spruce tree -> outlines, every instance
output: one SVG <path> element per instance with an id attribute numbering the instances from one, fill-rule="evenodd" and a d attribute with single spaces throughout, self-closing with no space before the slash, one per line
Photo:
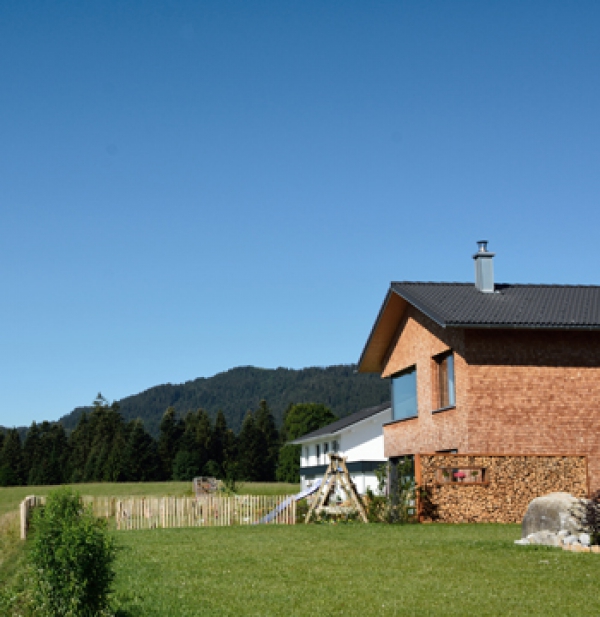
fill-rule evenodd
<path id="1" fill-rule="evenodd" d="M 238 441 L 238 458 L 240 479 L 247 481 L 259 481 L 261 477 L 263 459 L 267 450 L 264 434 L 257 428 L 254 416 L 252 412 L 248 411 L 243 422 Z"/>
<path id="2" fill-rule="evenodd" d="M 123 457 L 123 474 L 126 481 L 139 482 L 159 480 L 161 476 L 161 462 L 158 455 L 157 444 L 146 431 L 141 420 L 137 419 L 129 423 L 127 441 Z"/>
<path id="3" fill-rule="evenodd" d="M 68 467 L 69 481 L 73 483 L 83 482 L 84 476 L 84 472 L 91 449 L 92 438 L 89 419 L 87 413 L 84 412 L 80 417 L 77 426 L 69 436 L 69 447 L 70 455 Z"/>
<path id="4" fill-rule="evenodd" d="M 183 481 L 190 481 L 195 477 L 200 475 L 201 469 L 201 456 L 200 449 L 197 442 L 197 432 L 198 416 L 189 411 L 184 420 L 184 428 L 183 433 L 179 441 L 179 446 L 173 461 L 173 468 L 172 472 L 174 480 Z"/>
<path id="5" fill-rule="evenodd" d="M 42 464 L 41 457 L 41 431 L 39 425 L 34 421 L 28 430 L 23 445 L 23 458 L 24 462 L 23 469 L 23 477 L 27 485 L 38 485 L 42 484 L 41 477 L 42 476 L 41 469 Z"/>
<path id="6" fill-rule="evenodd" d="M 68 441 L 64 429 L 61 424 L 45 422 L 39 425 L 39 436 L 37 449 L 34 460 L 29 473 L 29 484 L 54 485 L 62 484 L 68 477 L 67 471 L 69 455 Z"/>
<path id="7" fill-rule="evenodd" d="M 275 474 L 280 443 L 278 431 L 277 431 L 274 418 L 265 400 L 261 400 L 259 407 L 255 415 L 255 419 L 256 429 L 262 434 L 265 448 L 261 460 L 258 480 L 270 482 L 275 480 Z"/>
<path id="8" fill-rule="evenodd" d="M 224 477 L 225 473 L 224 469 L 225 455 L 225 451 L 227 436 L 227 423 L 223 412 L 219 409 L 215 421 L 215 425 L 210 438 L 208 452 L 209 450 L 209 459 L 215 463 L 215 467 L 219 469 L 219 477 Z"/>
<path id="9" fill-rule="evenodd" d="M 1 453 L 0 454 L 0 486 L 15 486 L 23 484 L 23 461 L 21 440 L 17 428 L 12 428 L 5 436 Z"/>
<path id="10" fill-rule="evenodd" d="M 183 423 L 176 416 L 176 411 L 173 407 L 169 407 L 166 411 L 161 421 L 158 445 L 159 456 L 161 458 L 163 470 L 163 479 L 168 480 L 172 479 L 174 459 L 179 449 L 180 441 L 184 431 Z"/>
<path id="11" fill-rule="evenodd" d="M 197 413 L 196 432 L 196 442 L 199 454 L 200 454 L 200 468 L 204 475 L 204 469 L 210 459 L 210 451 L 212 440 L 212 431 L 211 422 L 207 412 L 202 409 L 198 409 Z"/>

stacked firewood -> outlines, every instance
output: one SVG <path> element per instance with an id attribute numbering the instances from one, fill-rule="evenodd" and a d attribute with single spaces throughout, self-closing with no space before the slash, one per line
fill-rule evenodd
<path id="1" fill-rule="evenodd" d="M 542 456 L 434 454 L 430 455 L 420 455 L 420 476 L 417 480 L 420 486 L 420 508 L 421 520 L 447 522 L 489 522 L 520 523 L 530 501 L 535 498 L 552 492 L 567 492 L 577 497 L 585 497 L 587 492 L 586 458 L 582 456 Z"/>

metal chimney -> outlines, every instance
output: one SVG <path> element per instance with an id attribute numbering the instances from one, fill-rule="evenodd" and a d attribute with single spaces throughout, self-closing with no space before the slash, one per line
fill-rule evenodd
<path id="1" fill-rule="evenodd" d="M 472 256 L 475 261 L 475 285 L 478 290 L 485 293 L 494 293 L 494 287 L 493 258 L 495 254 L 487 251 L 487 240 L 477 241 L 478 247 L 478 252 Z"/>

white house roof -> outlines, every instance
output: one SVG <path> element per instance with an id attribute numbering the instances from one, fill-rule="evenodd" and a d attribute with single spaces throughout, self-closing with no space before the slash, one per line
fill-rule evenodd
<path id="1" fill-rule="evenodd" d="M 338 434 L 344 429 L 352 425 L 370 418 L 391 408 L 390 401 L 377 406 L 363 409 L 334 422 L 326 426 L 309 433 L 289 442 L 294 445 L 302 444 L 315 439 L 331 436 Z"/>

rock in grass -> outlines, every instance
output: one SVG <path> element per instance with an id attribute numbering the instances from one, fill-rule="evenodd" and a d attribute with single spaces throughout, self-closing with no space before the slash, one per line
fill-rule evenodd
<path id="1" fill-rule="evenodd" d="M 572 510 L 578 507 L 580 501 L 569 493 L 561 492 L 555 492 L 544 496 L 533 499 L 530 503 L 522 523 L 522 538 L 528 537 L 530 534 L 542 531 L 548 531 L 556 533 L 563 530 L 573 533 L 580 531 L 577 520 L 572 516 Z"/>
<path id="2" fill-rule="evenodd" d="M 560 546 L 560 540 L 558 536 L 554 533 L 549 531 L 543 530 L 528 535 L 527 538 L 531 544 L 541 545 L 546 546 Z"/>
<path id="3" fill-rule="evenodd" d="M 591 538 L 589 534 L 585 533 L 583 533 L 579 535 L 579 542 L 584 546 L 590 546 L 591 542 Z"/>
<path id="4" fill-rule="evenodd" d="M 525 538 L 520 538 L 522 539 L 516 540 L 514 542 L 515 544 L 520 545 L 529 545 L 530 543 L 529 539 Z"/>

